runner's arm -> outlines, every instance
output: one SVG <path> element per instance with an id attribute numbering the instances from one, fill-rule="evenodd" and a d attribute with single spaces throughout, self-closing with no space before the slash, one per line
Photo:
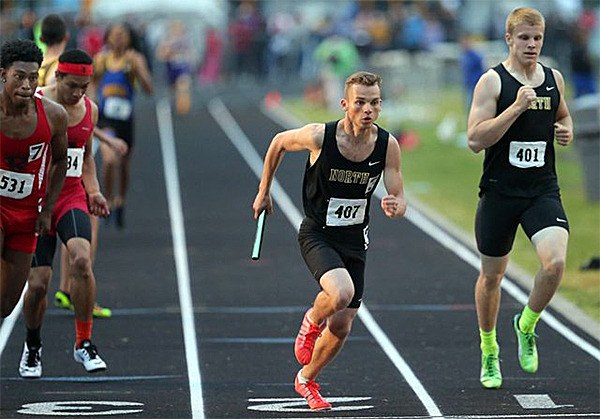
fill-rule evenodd
<path id="1" fill-rule="evenodd" d="M 36 230 L 39 234 L 43 234 L 49 231 L 52 212 L 63 186 L 67 167 L 67 149 L 68 145 L 67 136 L 68 118 L 66 110 L 61 106 L 43 97 L 43 101 L 47 116 L 50 123 L 52 135 L 50 143 L 50 149 L 51 157 L 48 169 L 48 181 L 46 195 L 44 201 L 44 205 L 36 224 Z"/>
<path id="2" fill-rule="evenodd" d="M 105 198 L 101 192 L 99 182 L 97 178 L 97 171 L 94 157 L 92 151 L 93 133 L 88 139 L 85 146 L 84 160 L 83 165 L 82 179 L 88 198 L 88 204 L 90 212 L 94 215 L 101 216 L 106 216 L 110 213 L 108 204 Z M 98 109 L 96 105 L 92 103 L 92 119 L 95 128 L 98 118 Z"/>
<path id="3" fill-rule="evenodd" d="M 569 145 L 573 139 L 573 122 L 565 99 L 564 89 L 565 91 L 565 83 L 562 74 L 556 70 L 552 70 L 560 93 L 560 101 L 556 116 L 556 121 L 554 125 L 556 142 L 563 146 Z"/>
<path id="4" fill-rule="evenodd" d="M 519 90 L 515 102 L 503 111 L 500 115 L 496 116 L 497 104 L 501 88 L 501 82 L 500 77 L 496 71 L 489 69 L 480 79 L 475 87 L 472 106 L 469 113 L 467 134 L 469 148 L 476 153 L 488 148 L 498 142 L 516 120 L 528 107 L 531 102 L 536 96 L 535 92 L 530 86 L 522 86 Z"/>
<path id="5" fill-rule="evenodd" d="M 392 218 L 397 217 L 401 217 L 405 214 L 407 206 L 404 194 L 403 186 L 403 182 L 401 170 L 401 151 L 397 139 L 390 134 L 388 142 L 384 172 L 384 184 L 388 194 L 381 199 L 381 206 L 386 216 Z"/>
<path id="6" fill-rule="evenodd" d="M 308 124 L 301 128 L 288 130 L 279 133 L 274 136 L 267 151 L 264 161 L 263 171 L 258 191 L 253 204 L 254 218 L 256 219 L 262 210 L 266 210 L 269 215 L 273 210 L 270 194 L 271 185 L 276 172 L 286 152 L 290 152 L 308 150 L 314 155 L 319 152 L 322 145 L 324 130 L 324 124 Z"/>

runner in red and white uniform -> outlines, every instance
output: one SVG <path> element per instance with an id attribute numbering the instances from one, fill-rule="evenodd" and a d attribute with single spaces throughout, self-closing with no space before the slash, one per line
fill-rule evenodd
<path id="1" fill-rule="evenodd" d="M 21 376 L 25 378 L 38 378 L 42 375 L 40 330 L 47 305 L 47 292 L 52 276 L 52 267 L 58 235 L 67 248 L 73 280 L 71 286 L 72 301 L 74 306 L 76 339 L 73 354 L 75 361 L 82 363 L 88 373 L 106 369 L 106 364 L 100 357 L 91 341 L 92 321 L 96 287 L 92 268 L 91 241 L 92 235 L 89 214 L 106 217 L 109 213 L 108 203 L 100 191 L 92 149 L 93 131 L 98 118 L 98 107 L 84 95 L 93 75 L 92 58 L 84 51 L 75 49 L 63 53 L 59 56 L 55 84 L 41 89 L 42 94 L 65 107 L 68 115 L 68 162 L 65 182 L 53 211 L 51 229 L 39 238 L 28 282 L 29 286 L 25 295 L 23 310 L 27 333 L 19 370 Z"/>
<path id="2" fill-rule="evenodd" d="M 0 239 L 1 253 L 0 276 L 0 310 L 2 318 L 8 317 L 18 302 L 30 271 L 32 255 L 36 247 L 37 235 L 45 233 L 50 227 L 51 215 L 64 181 L 67 162 L 66 147 L 67 114 L 61 106 L 36 94 L 38 72 L 43 56 L 41 50 L 30 40 L 14 40 L 3 43 L 0 52 L 0 79 L 4 86 L 0 96 Z"/>

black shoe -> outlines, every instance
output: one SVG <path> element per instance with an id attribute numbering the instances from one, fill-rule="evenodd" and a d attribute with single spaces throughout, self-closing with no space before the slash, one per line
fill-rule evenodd
<path id="1" fill-rule="evenodd" d="M 114 209 L 116 210 L 114 211 L 116 224 L 119 229 L 123 229 L 125 226 L 124 206 L 121 206 Z"/>
<path id="2" fill-rule="evenodd" d="M 588 261 L 580 267 L 580 269 L 585 271 L 590 270 L 596 270 L 600 269 L 600 257 L 593 257 Z"/>

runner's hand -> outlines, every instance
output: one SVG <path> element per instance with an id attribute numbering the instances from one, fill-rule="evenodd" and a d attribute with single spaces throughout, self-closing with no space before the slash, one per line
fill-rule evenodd
<path id="1" fill-rule="evenodd" d="M 100 191 L 93 193 L 88 195 L 88 204 L 89 210 L 92 215 L 103 217 L 107 217 L 110 213 L 110 209 L 109 205 L 107 201 Z"/>
<path id="2" fill-rule="evenodd" d="M 265 210 L 267 214 L 272 214 L 273 210 L 272 202 L 270 194 L 262 195 L 264 194 L 259 193 L 256 197 L 253 204 L 254 218 L 256 220 L 262 211 Z"/>
<path id="3" fill-rule="evenodd" d="M 381 207 L 386 216 L 390 218 L 399 217 L 403 216 L 406 210 L 406 202 L 402 199 L 399 198 L 394 195 L 387 195 L 382 198 L 381 203 Z"/>
<path id="4" fill-rule="evenodd" d="M 563 146 L 566 146 L 571 143 L 573 137 L 571 129 L 559 123 L 554 123 L 554 132 L 557 143 Z"/>

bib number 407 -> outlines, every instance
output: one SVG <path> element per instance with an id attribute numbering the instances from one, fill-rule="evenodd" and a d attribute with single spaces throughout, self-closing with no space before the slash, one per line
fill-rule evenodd
<path id="1" fill-rule="evenodd" d="M 355 225 L 363 223 L 365 216 L 367 203 L 367 199 L 352 199 L 330 198 L 327 210 L 326 226 L 344 226 Z"/>

